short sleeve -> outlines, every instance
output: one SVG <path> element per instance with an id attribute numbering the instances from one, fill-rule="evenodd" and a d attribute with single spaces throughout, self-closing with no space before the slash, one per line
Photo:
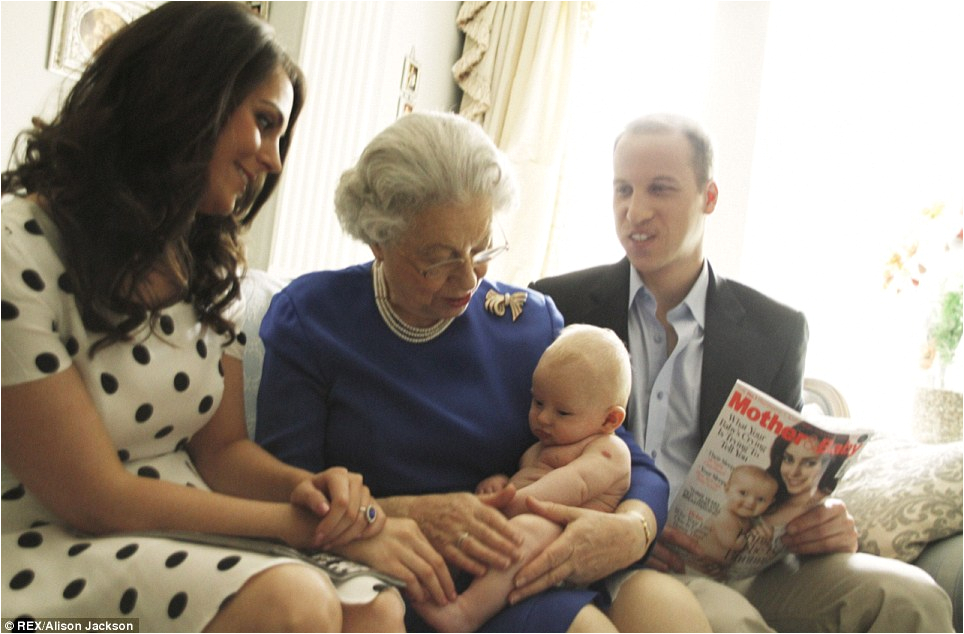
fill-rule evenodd
<path id="1" fill-rule="evenodd" d="M 2 367 L 2 385 L 7 386 L 39 379 L 61 371 L 72 365 L 71 352 L 76 352 L 77 343 L 64 333 L 71 290 L 63 265 L 30 210 L 30 203 L 19 199 L 3 204 L 2 267 Z"/>

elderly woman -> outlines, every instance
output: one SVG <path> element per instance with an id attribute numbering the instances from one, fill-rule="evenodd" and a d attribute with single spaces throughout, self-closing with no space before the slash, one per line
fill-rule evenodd
<path id="1" fill-rule="evenodd" d="M 258 409 L 258 441 L 284 461 L 315 471 L 338 464 L 361 474 L 390 519 L 380 535 L 336 550 L 405 580 L 410 601 L 445 604 L 457 595 L 446 564 L 475 576 L 516 563 L 521 538 L 499 510 L 515 495 L 511 488 L 485 499 L 467 492 L 492 472 L 514 473 L 521 455 L 535 440 L 526 424 L 532 373 L 542 353 L 564 325 L 551 300 L 539 294 L 483 279 L 489 262 L 508 248 L 493 213 L 514 206 L 517 188 L 506 160 L 479 127 L 451 114 L 410 114 L 398 120 L 367 145 L 356 166 L 344 173 L 336 192 L 336 212 L 345 231 L 370 246 L 375 262 L 303 276 L 276 296 L 261 326 L 266 352 Z M 556 586 L 594 582 L 643 558 L 666 516 L 667 481 L 627 433 L 619 432 L 633 451 L 632 488 L 614 514 L 533 502 L 529 509 L 565 527 L 559 538 L 518 572 L 510 606 L 484 626 L 489 631 L 612 631 L 614 627 L 635 631 L 661 610 L 643 609 L 642 591 L 658 603 L 674 582 L 650 570 L 635 576 L 611 607 L 596 608 L 597 592 Z M 409 614 L 410 628 L 426 627 Z M 693 625 L 680 618 L 679 626 L 687 630 Z"/>

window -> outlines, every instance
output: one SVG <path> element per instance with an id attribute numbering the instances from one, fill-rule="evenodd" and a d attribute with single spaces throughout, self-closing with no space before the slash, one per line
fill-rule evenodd
<path id="1" fill-rule="evenodd" d="M 841 387 L 855 417 L 878 427 L 907 431 L 920 341 L 920 326 L 882 290 L 884 263 L 920 210 L 940 201 L 956 211 L 962 207 L 964 178 L 964 102 L 964 47 L 957 32 L 964 10 L 954 3 L 676 3 L 600 3 L 573 115 L 574 130 L 548 275 L 617 260 L 623 254 L 613 234 L 610 209 L 611 143 L 623 124 L 638 114 L 659 110 L 682 112 L 702 120 L 715 140 L 720 202 L 707 227 L 707 254 L 718 270 L 806 312 L 811 330 L 807 372 Z M 962 389 L 959 369 L 954 389 Z"/>

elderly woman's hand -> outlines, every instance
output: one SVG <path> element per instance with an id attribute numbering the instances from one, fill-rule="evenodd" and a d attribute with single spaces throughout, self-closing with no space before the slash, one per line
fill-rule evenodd
<path id="1" fill-rule="evenodd" d="M 558 538 L 518 572 L 515 579 L 515 587 L 508 599 L 512 604 L 564 582 L 584 585 L 602 578 L 642 558 L 648 546 L 640 526 L 641 516 L 635 513 L 606 513 L 562 505 L 529 498 L 527 502 L 529 510 L 563 526 L 564 530 Z"/>
<path id="2" fill-rule="evenodd" d="M 356 539 L 373 537 L 385 526 L 385 514 L 371 495 L 368 487 L 363 484 L 362 476 L 340 467 L 333 467 L 300 481 L 292 492 L 290 500 L 292 504 L 310 510 L 321 519 L 316 527 L 313 546 L 318 547 L 332 547 L 346 544 Z"/>
<path id="3" fill-rule="evenodd" d="M 332 550 L 352 560 L 364 563 L 380 571 L 397 577 L 406 584 L 405 593 L 415 602 L 432 601 L 442 606 L 457 597 L 453 581 L 444 560 L 428 541 L 415 522 L 407 518 L 388 518 L 383 531 L 371 539 L 358 540 Z"/>
<path id="4" fill-rule="evenodd" d="M 488 568 L 505 569 L 520 557 L 521 536 L 510 525 L 500 509 L 511 501 L 515 494 L 515 487 L 509 486 L 494 494 L 478 496 L 470 493 L 451 493 L 419 496 L 413 500 L 407 515 L 415 520 L 425 535 L 439 553 L 451 564 L 475 576 L 483 575 Z"/>

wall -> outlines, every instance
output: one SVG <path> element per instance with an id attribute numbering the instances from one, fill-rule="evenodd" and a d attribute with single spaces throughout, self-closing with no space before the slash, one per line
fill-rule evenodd
<path id="1" fill-rule="evenodd" d="M 302 65 L 309 74 L 307 102 L 299 122 L 284 179 L 270 207 L 264 209 L 246 239 L 250 267 L 286 271 L 286 257 L 293 253 L 330 252 L 334 249 L 367 252 L 360 243 L 345 239 L 334 217 L 332 201 L 337 178 L 375 134 L 396 119 L 403 67 L 407 55 L 413 54 L 420 65 L 416 106 L 420 110 L 454 110 L 459 94 L 450 70 L 461 51 L 461 37 L 455 25 L 459 2 L 329 2 L 313 4 L 306 12 L 305 3 L 286 2 L 271 6 L 290 8 L 301 6 L 300 16 L 286 16 L 271 8 L 271 20 L 281 33 L 284 20 L 303 26 L 302 45 L 297 48 Z M 368 258 L 371 254 L 348 258 L 349 263 Z"/>
<path id="2" fill-rule="evenodd" d="M 0 60 L 0 91 L 2 95 L 2 115 L 0 119 L 0 149 L 3 153 L 3 163 L 5 167 L 16 136 L 21 130 L 30 126 L 30 120 L 32 116 L 52 117 L 56 112 L 63 87 L 69 88 L 70 82 L 64 76 L 45 70 L 50 30 L 53 16 L 53 2 L 14 2 L 6 0 L 0 3 L 0 22 L 2 49 Z"/>
<path id="3" fill-rule="evenodd" d="M 73 83 L 61 75 L 45 70 L 54 6 L 53 2 L 4 1 L 0 3 L 1 52 L 0 93 L 2 97 L 2 111 L 0 144 L 5 166 L 17 134 L 29 126 L 31 117 L 39 115 L 48 119 L 55 114 L 61 98 Z M 383 48 L 388 51 L 381 93 L 397 91 L 404 56 L 414 49 L 420 65 L 419 108 L 449 110 L 456 106 L 458 95 L 450 70 L 461 49 L 461 39 L 454 23 L 460 2 L 453 1 L 435 2 L 391 2 L 390 22 L 387 28 L 388 39 Z M 307 2 L 278 1 L 270 3 L 269 18 L 285 47 L 297 58 L 301 47 Z M 251 265 L 264 268 L 268 260 L 274 224 L 276 195 L 263 211 L 250 234 L 246 237 Z M 324 80 L 308 78 L 310 92 L 324 91 Z M 359 48 L 371 44 L 362 38 L 358 42 Z M 388 107 L 394 112 L 394 96 Z"/>

